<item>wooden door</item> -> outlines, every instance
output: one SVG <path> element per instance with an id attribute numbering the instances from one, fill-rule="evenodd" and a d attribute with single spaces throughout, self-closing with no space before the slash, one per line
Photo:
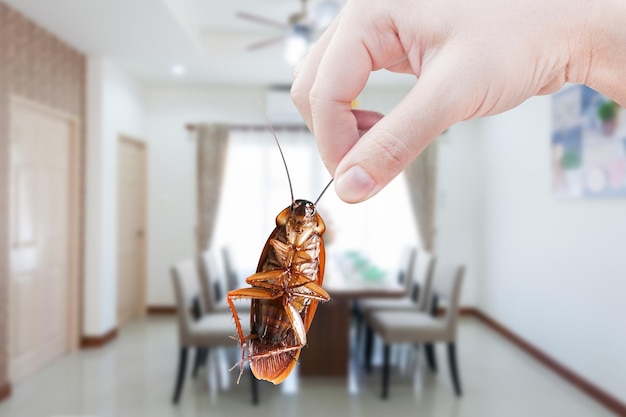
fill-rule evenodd
<path id="1" fill-rule="evenodd" d="M 31 374 L 66 352 L 71 344 L 69 323 L 77 323 L 77 318 L 69 318 L 72 313 L 71 280 L 72 269 L 71 250 L 75 244 L 72 240 L 72 225 L 75 220 L 72 216 L 73 164 L 73 149 L 76 145 L 75 126 L 71 120 L 22 101 L 13 101 L 11 106 L 10 133 L 11 146 L 10 155 L 10 329 L 11 380 L 16 382 Z"/>
<path id="2" fill-rule="evenodd" d="M 125 137 L 120 137 L 118 152 L 118 272 L 117 293 L 118 305 L 117 314 L 119 327 L 143 314 L 145 310 L 145 247 L 146 209 L 146 163 L 145 146 L 142 142 Z"/>

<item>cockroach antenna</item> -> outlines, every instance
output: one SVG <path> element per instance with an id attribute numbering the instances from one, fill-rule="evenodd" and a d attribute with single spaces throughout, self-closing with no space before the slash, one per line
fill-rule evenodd
<path id="1" fill-rule="evenodd" d="M 329 187 L 333 181 L 333 179 L 331 179 L 327 185 L 324 188 L 314 203 L 314 206 L 317 206 L 317 204 L 326 191 Z"/>
<path id="2" fill-rule="evenodd" d="M 279 150 L 284 166 L 285 167 L 289 185 L 292 203 L 292 207 L 295 203 L 295 202 L 291 180 L 287 164 L 281 147 L 274 129 L 270 121 L 266 111 L 259 96 L 255 90 L 255 95 L 264 116 L 267 122 L 272 133 Z"/>

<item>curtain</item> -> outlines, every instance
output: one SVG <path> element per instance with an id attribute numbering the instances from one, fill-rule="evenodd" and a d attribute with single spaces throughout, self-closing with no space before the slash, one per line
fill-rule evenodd
<path id="1" fill-rule="evenodd" d="M 431 253 L 434 251 L 436 238 L 436 204 L 437 182 L 438 158 L 438 141 L 435 140 L 405 169 L 404 173 L 408 186 L 411 203 L 420 237 L 425 250 Z"/>
<path id="2" fill-rule="evenodd" d="M 197 129 L 197 163 L 198 207 L 197 248 L 200 253 L 210 247 L 215 228 L 225 168 L 228 148 L 229 126 L 225 124 L 198 124 Z"/>
<path id="3" fill-rule="evenodd" d="M 254 273 L 265 241 L 274 227 L 277 214 L 291 203 L 291 196 L 286 172 L 278 149 L 271 132 L 267 129 L 247 129 L 231 125 L 220 204 L 212 239 L 212 245 L 231 248 L 234 262 L 242 273 Z M 284 153 L 293 183 L 295 198 L 313 200 L 319 195 L 329 177 L 319 159 L 313 136 L 307 131 L 287 131 L 280 124 L 275 127 Z"/>

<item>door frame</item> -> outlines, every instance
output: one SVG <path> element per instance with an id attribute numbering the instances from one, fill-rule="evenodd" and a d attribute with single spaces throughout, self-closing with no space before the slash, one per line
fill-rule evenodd
<path id="1" fill-rule="evenodd" d="M 69 196 L 68 207 L 69 211 L 68 230 L 68 274 L 66 332 L 67 350 L 71 352 L 79 349 L 81 332 L 80 327 L 82 322 L 81 307 L 81 292 L 82 282 L 81 273 L 83 254 L 82 232 L 84 223 L 84 196 L 83 192 L 84 176 L 83 151 L 83 144 L 80 119 L 73 115 L 12 93 L 9 98 L 9 112 L 8 121 L 9 145 L 11 146 L 13 139 L 11 129 L 13 114 L 21 108 L 25 108 L 49 115 L 67 122 L 70 134 L 69 177 Z M 12 206 L 12 191 L 9 192 L 9 225 L 11 220 Z M 10 338 L 13 331 L 9 330 L 6 346 L 10 351 Z M 9 314 L 11 314 L 11 298 L 9 290 L 8 298 Z M 9 189 L 11 190 L 13 179 L 9 170 Z M 9 163 L 12 163 L 11 151 L 9 150 Z M 9 316 L 9 326 L 12 326 L 13 320 Z M 7 262 L 11 262 L 10 255 Z M 5 238 L 9 240 L 9 234 Z"/>
<path id="2" fill-rule="evenodd" d="M 148 201 L 148 147 L 146 141 L 124 133 L 118 133 L 118 156 L 120 147 L 124 143 L 139 147 L 142 151 L 144 168 L 142 172 L 143 178 L 143 186 L 142 198 L 143 202 L 142 225 L 143 235 L 141 251 L 139 282 L 139 311 L 142 316 L 147 314 L 147 251 Z M 117 219 L 117 225 L 118 231 L 120 222 L 119 213 L 119 198 L 120 194 L 118 187 L 117 192 L 117 208 L 118 212 Z M 120 164 L 118 158 L 116 174 L 118 179 L 117 186 L 119 187 Z M 118 327 L 120 326 L 118 314 L 119 303 L 116 307 L 116 322 Z M 119 234 L 117 239 L 118 251 L 119 249 Z M 119 275 L 116 273 L 117 280 L 119 284 Z M 119 299 L 116 297 L 118 304 Z"/>

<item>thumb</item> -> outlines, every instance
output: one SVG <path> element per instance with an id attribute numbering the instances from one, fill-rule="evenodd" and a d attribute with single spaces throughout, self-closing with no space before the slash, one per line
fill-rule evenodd
<path id="1" fill-rule="evenodd" d="M 376 194 L 409 165 L 436 137 L 453 124 L 462 119 L 466 112 L 462 105 L 460 82 L 453 60 L 449 60 L 440 54 L 422 74 L 418 81 L 403 100 L 387 115 L 380 120 L 354 144 L 339 163 L 334 175 L 336 192 L 341 199 L 349 203 L 357 203 L 368 199 Z"/>

